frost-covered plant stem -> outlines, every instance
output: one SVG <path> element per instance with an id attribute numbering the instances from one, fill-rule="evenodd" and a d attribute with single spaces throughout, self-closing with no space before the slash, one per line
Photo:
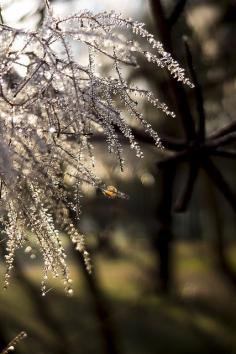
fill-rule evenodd
<path id="1" fill-rule="evenodd" d="M 5 24 L 0 24 L 0 39 L 3 44 L 0 50 L 0 147 L 1 151 L 0 160 L 1 197 L 0 202 L 2 223 L 4 227 L 3 236 L 7 238 L 7 245 L 5 286 L 7 288 L 16 250 L 36 241 L 42 254 L 44 265 L 42 292 L 46 294 L 46 282 L 50 271 L 54 277 L 60 276 L 63 280 L 66 292 L 72 295 L 71 280 L 66 260 L 66 253 L 57 228 L 65 227 L 76 249 L 83 254 L 87 270 L 91 271 L 89 255 L 85 248 L 84 236 L 80 234 L 71 221 L 68 213 L 55 224 L 57 209 L 74 210 L 79 222 L 81 189 L 82 183 L 88 183 L 99 189 L 107 196 L 112 198 L 125 196 L 112 187 L 108 187 L 95 175 L 89 165 L 90 160 L 94 164 L 93 147 L 91 138 L 98 130 L 103 132 L 109 152 L 116 155 L 121 168 L 124 168 L 123 150 L 118 131 L 127 139 L 139 158 L 143 156 L 140 146 L 136 141 L 129 123 L 131 118 L 135 119 L 152 138 L 156 146 L 161 147 L 159 136 L 145 120 L 140 110 L 140 100 L 145 100 L 167 115 L 174 117 L 173 113 L 148 90 L 144 90 L 126 82 L 124 67 L 137 65 L 137 56 L 143 56 L 156 67 L 167 69 L 175 79 L 193 87 L 180 66 L 154 37 L 145 30 L 144 25 L 111 12 L 94 14 L 86 10 L 62 19 L 54 16 L 50 3 L 46 1 L 48 12 L 44 23 L 38 31 L 28 31 L 10 27 Z M 111 76 L 104 76 L 99 68 L 102 57 L 112 65 Z M 87 55 L 87 64 L 83 64 L 79 53 L 78 57 L 72 53 L 75 45 L 84 47 Z"/>

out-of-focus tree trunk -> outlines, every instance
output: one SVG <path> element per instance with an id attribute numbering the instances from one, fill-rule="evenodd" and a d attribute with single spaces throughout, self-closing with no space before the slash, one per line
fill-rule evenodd
<path id="1" fill-rule="evenodd" d="M 63 329 L 63 325 L 53 318 L 52 314 L 51 316 L 49 305 L 47 299 L 41 295 L 40 290 L 36 287 L 34 285 L 27 277 L 24 272 L 20 262 L 18 259 L 15 259 L 15 271 L 17 278 L 27 295 L 34 304 L 34 308 L 38 316 L 45 326 L 49 328 L 55 336 L 57 340 L 58 346 L 56 349 L 58 354 L 70 354 L 70 349 L 68 345 L 67 340 L 65 333 Z"/>
<path id="2" fill-rule="evenodd" d="M 105 298 L 99 285 L 98 278 L 97 278 L 95 270 L 93 270 L 92 274 L 89 274 L 85 267 L 84 262 L 83 256 L 78 252 L 76 257 L 80 267 L 83 273 L 85 284 L 90 296 L 93 309 L 98 321 L 99 325 L 100 332 L 101 338 L 103 342 L 103 354 L 120 354 L 119 344 L 114 324 L 112 319 L 111 312 L 107 299 Z"/>
<path id="3" fill-rule="evenodd" d="M 171 271 L 172 267 L 171 242 L 172 238 L 171 221 L 172 198 L 176 169 L 174 165 L 170 167 L 165 167 L 162 171 L 158 171 L 158 174 L 161 175 L 162 195 L 157 210 L 157 219 L 159 227 L 156 237 L 153 238 L 153 246 L 158 256 L 159 278 L 157 281 L 156 288 L 160 290 L 164 293 L 168 293 L 170 289 L 173 278 Z M 191 124 L 191 121 L 188 116 L 191 115 L 185 92 L 181 85 L 169 76 L 168 82 L 170 96 L 169 99 L 173 101 L 180 118 L 182 121 L 185 132 L 187 136 L 194 134 L 194 129 Z M 171 37 L 171 30 L 167 21 L 161 1 L 157 0 L 150 0 L 150 7 L 152 11 L 153 19 L 159 35 L 167 51 L 172 52 L 173 49 Z M 157 183 L 159 183 L 159 177 Z"/>
<path id="4" fill-rule="evenodd" d="M 5 336 L 3 332 L 2 325 L 0 328 L 0 352 L 1 354 L 1 350 L 6 347 L 8 343 L 7 342 L 5 338 Z"/>
<path id="5" fill-rule="evenodd" d="M 213 248 L 215 255 L 215 266 L 230 283 L 236 289 L 236 274 L 232 268 L 229 262 L 227 255 L 227 247 L 225 238 L 224 238 L 222 221 L 220 215 L 218 204 L 218 202 L 215 195 L 215 191 L 213 190 L 212 185 L 209 181 L 205 184 L 205 188 L 207 192 L 208 201 L 212 227 L 212 232 L 215 236 L 213 240 Z"/>
<path id="6" fill-rule="evenodd" d="M 185 134 L 188 138 L 194 138 L 195 134 L 195 131 L 192 119 L 190 119 L 191 115 L 191 111 L 189 105 L 186 93 L 181 83 L 177 82 L 174 78 L 169 75 L 168 79 L 168 83 L 170 98 L 173 102 L 173 106 L 178 115 L 178 117 L 182 122 L 183 127 Z M 153 20 L 159 36 L 164 46 L 165 50 L 172 53 L 174 52 L 174 46 L 172 45 L 171 30 L 169 23 L 165 15 L 161 0 L 150 0 L 150 6 L 152 13 Z"/>
<path id="7" fill-rule="evenodd" d="M 5 322 L 3 318 L 3 316 L 0 312 L 0 354 L 2 349 L 3 350 L 8 344 L 8 343 L 5 333 L 4 326 L 4 322 Z M 2 257 L 2 246 L 0 246 L 0 254 Z M 3 257 L 2 258 L 3 260 Z"/>
<path id="8" fill-rule="evenodd" d="M 120 346 L 114 324 L 112 319 L 111 312 L 108 302 L 103 293 L 100 287 L 98 278 L 96 274 L 96 270 L 94 268 L 91 275 L 89 274 L 85 266 L 83 257 L 81 253 L 77 251 L 76 258 L 83 275 L 86 287 L 89 293 L 94 311 L 96 317 L 98 321 L 100 331 L 100 335 L 103 342 L 103 354 L 121 354 Z M 74 222 L 76 228 L 76 215 L 74 211 L 70 208 L 70 218 Z"/>
<path id="9" fill-rule="evenodd" d="M 157 261 L 158 277 L 154 285 L 157 291 L 160 291 L 165 294 L 169 292 L 171 288 L 173 282 L 172 265 L 172 255 L 171 242 L 173 238 L 172 231 L 172 214 L 171 210 L 173 189 L 173 184 L 175 176 L 175 169 L 172 165 L 171 168 L 165 169 L 163 171 L 159 171 L 158 176 L 157 183 L 161 185 L 161 194 L 159 204 L 157 208 L 157 213 L 156 217 L 158 222 L 158 227 L 157 234 L 153 235 L 152 241 L 153 247 L 157 256 Z"/>
<path id="10" fill-rule="evenodd" d="M 15 269 L 15 274 L 22 288 L 26 292 L 26 296 L 28 296 L 34 305 L 34 308 L 39 318 L 43 323 L 46 327 L 50 329 L 57 339 L 58 344 L 57 353 L 60 354 L 69 354 L 70 350 L 67 344 L 67 342 L 62 325 L 56 321 L 50 313 L 49 305 L 46 298 L 42 296 L 38 287 L 35 287 L 33 283 L 27 277 L 24 271 L 20 261 L 16 256 L 14 261 Z M 0 349 L 5 348 L 8 344 L 3 335 L 1 329 L 2 324 L 0 321 Z M 1 244 L 0 250 L 3 254 L 3 248 Z"/>

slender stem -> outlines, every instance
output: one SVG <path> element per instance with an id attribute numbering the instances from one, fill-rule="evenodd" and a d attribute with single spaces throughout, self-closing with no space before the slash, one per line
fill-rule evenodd
<path id="1" fill-rule="evenodd" d="M 44 61 L 43 59 L 37 66 L 31 75 L 21 84 L 19 86 L 13 96 L 15 98 L 22 90 L 28 83 L 38 71 L 45 62 Z"/>
<path id="2" fill-rule="evenodd" d="M 2 14 L 2 7 L 0 4 L 0 22 L 3 26 L 4 22 Z"/>
<path id="3" fill-rule="evenodd" d="M 46 6 L 49 11 L 50 9 L 50 4 L 49 0 L 45 0 L 45 6 Z"/>

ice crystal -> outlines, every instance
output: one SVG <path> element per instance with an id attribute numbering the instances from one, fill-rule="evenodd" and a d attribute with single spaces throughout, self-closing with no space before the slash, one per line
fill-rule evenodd
<path id="1" fill-rule="evenodd" d="M 144 99 L 167 115 L 174 116 L 172 112 L 150 92 L 131 85 L 125 78 L 123 66 L 136 66 L 136 55 L 141 55 L 156 66 L 167 69 L 176 79 L 191 87 L 191 83 L 180 66 L 154 37 L 146 31 L 143 24 L 124 18 L 120 15 L 105 12 L 96 14 L 86 11 L 63 18 L 55 17 L 47 1 L 48 15 L 39 31 L 29 31 L 13 28 L 4 24 L 0 24 L 0 38 L 2 45 L 0 49 L 0 105 L 1 109 L 0 124 L 0 204 L 3 228 L 2 234 L 6 240 L 6 263 L 5 288 L 9 283 L 10 273 L 13 267 L 15 252 L 20 248 L 24 248 L 26 253 L 30 253 L 35 239 L 39 246 L 44 263 L 42 286 L 42 294 L 46 294 L 46 283 L 49 271 L 55 277 L 62 277 L 66 292 L 72 295 L 71 281 L 66 260 L 66 253 L 58 231 L 63 226 L 78 251 L 82 253 L 87 271 L 91 271 L 90 257 L 85 247 L 85 239 L 77 229 L 80 211 L 81 183 L 87 183 L 101 190 L 105 196 L 112 198 L 125 196 L 112 186 L 106 186 L 88 167 L 88 160 L 94 166 L 93 145 L 93 136 L 99 131 L 103 131 L 109 152 L 116 155 L 123 170 L 124 160 L 120 134 L 127 138 L 139 158 L 143 156 L 141 149 L 135 138 L 127 120 L 127 116 L 136 120 L 153 139 L 156 146 L 161 146 L 159 136 L 146 121 L 139 109 L 139 98 Z M 80 58 L 73 55 L 72 43 L 83 44 L 87 49 L 88 65 L 82 65 Z M 102 56 L 112 63 L 112 76 L 104 76 L 99 69 Z M 59 220 L 55 212 L 59 206 L 66 212 Z M 143 39 L 147 44 L 142 47 Z"/>

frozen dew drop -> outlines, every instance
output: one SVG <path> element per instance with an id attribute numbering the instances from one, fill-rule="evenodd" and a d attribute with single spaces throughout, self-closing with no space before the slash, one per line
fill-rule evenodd
<path id="1" fill-rule="evenodd" d="M 30 246 L 28 246 L 26 247 L 24 252 L 27 254 L 31 252 L 32 251 L 32 247 Z"/>

